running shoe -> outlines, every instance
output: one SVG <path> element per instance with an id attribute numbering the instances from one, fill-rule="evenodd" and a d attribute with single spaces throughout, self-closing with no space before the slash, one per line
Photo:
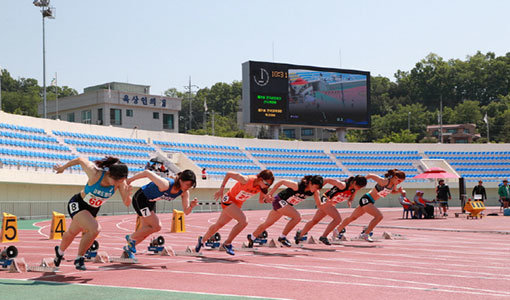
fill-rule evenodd
<path id="1" fill-rule="evenodd" d="M 130 251 L 130 252 L 135 253 L 136 253 L 136 241 L 131 239 L 130 236 L 131 235 L 126 235 L 125 238 L 127 242 L 127 245 Z"/>
<path id="2" fill-rule="evenodd" d="M 300 234 L 301 236 L 301 230 L 297 230 L 296 234 L 294 238 L 296 245 L 300 243 L 301 239 Z"/>
<path id="3" fill-rule="evenodd" d="M 252 235 L 250 234 L 247 235 L 248 243 L 248 248 L 253 248 L 254 242 L 253 238 L 252 240 Z"/>
<path id="4" fill-rule="evenodd" d="M 56 267 L 59 267 L 60 264 L 62 259 L 63 259 L 64 255 L 60 255 L 59 252 L 60 247 L 58 245 L 56 246 L 55 247 L 55 254 L 54 263 Z"/>
<path id="5" fill-rule="evenodd" d="M 340 240 L 342 239 L 346 231 L 344 227 L 338 234 L 337 238 Z"/>
<path id="6" fill-rule="evenodd" d="M 363 233 L 361 235 L 360 233 L 360 238 L 363 239 L 368 242 L 373 242 L 373 240 L 371 236 L 371 235 Z"/>
<path id="7" fill-rule="evenodd" d="M 227 254 L 231 255 L 235 255 L 233 248 L 233 247 L 230 243 L 230 245 L 223 244 L 222 246 L 223 250 L 225 250 Z"/>
<path id="8" fill-rule="evenodd" d="M 285 237 L 279 237 L 278 239 L 278 243 L 279 242 L 285 246 L 287 247 L 291 247 L 292 246 L 289 240 Z"/>
<path id="9" fill-rule="evenodd" d="M 202 238 L 204 237 L 200 236 L 198 238 L 198 242 L 195 248 L 195 252 L 198 253 L 200 252 L 201 248 L 202 247 L 204 246 L 202 242 Z"/>
<path id="10" fill-rule="evenodd" d="M 74 261 L 75 268 L 78 270 L 85 271 L 86 269 L 85 265 L 84 264 L 85 258 L 82 256 L 78 258 Z"/>
<path id="11" fill-rule="evenodd" d="M 135 257 L 134 253 L 130 250 L 129 245 L 128 247 L 127 245 L 123 247 L 124 253 L 126 254 L 127 258 L 131 259 L 135 259 Z"/>
<path id="12" fill-rule="evenodd" d="M 331 245 L 331 243 L 329 241 L 327 237 L 320 236 L 322 237 L 319 238 L 319 242 L 320 240 L 323 244 L 327 245 Z"/>

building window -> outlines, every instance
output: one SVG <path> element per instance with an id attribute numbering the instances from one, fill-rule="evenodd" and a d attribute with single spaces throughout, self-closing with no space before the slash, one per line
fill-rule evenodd
<path id="1" fill-rule="evenodd" d="M 98 112 L 97 123 L 99 125 L 103 125 L 103 110 L 101 107 L 99 110 L 98 108 Z"/>
<path id="2" fill-rule="evenodd" d="M 457 129 L 448 129 L 447 132 L 453 134 L 457 132 Z"/>
<path id="3" fill-rule="evenodd" d="M 437 130 L 436 129 L 433 133 L 434 136 L 439 136 L 439 131 Z"/>
<path id="4" fill-rule="evenodd" d="M 284 135 L 288 138 L 294 139 L 295 137 L 295 129 L 283 129 L 283 131 Z"/>
<path id="5" fill-rule="evenodd" d="M 301 135 L 304 136 L 312 136 L 314 135 L 313 130 L 314 129 L 308 128 L 304 128 L 302 129 L 301 130 Z"/>
<path id="6" fill-rule="evenodd" d="M 110 109 L 110 124 L 113 125 L 122 125 L 122 118 L 121 109 Z"/>
<path id="7" fill-rule="evenodd" d="M 153 112 L 153 119 L 159 119 L 159 112 Z"/>
<path id="8" fill-rule="evenodd" d="M 470 132 L 469 129 L 464 129 L 464 133 L 467 134 L 471 133 Z"/>
<path id="9" fill-rule="evenodd" d="M 91 124 L 91 110 L 86 110 L 81 112 L 81 117 L 82 123 L 89 124 Z"/>
<path id="10" fill-rule="evenodd" d="M 174 129 L 174 115 L 172 114 L 163 114 L 163 129 Z"/>
<path id="11" fill-rule="evenodd" d="M 126 109 L 126 116 L 129 117 L 133 117 L 133 110 L 131 109 Z"/>
<path id="12" fill-rule="evenodd" d="M 468 143 L 468 140 L 466 139 L 459 139 L 455 140 L 455 143 Z"/>
<path id="13" fill-rule="evenodd" d="M 67 116 L 67 121 L 71 122 L 75 122 L 75 116 L 74 112 L 72 113 L 68 113 Z"/>

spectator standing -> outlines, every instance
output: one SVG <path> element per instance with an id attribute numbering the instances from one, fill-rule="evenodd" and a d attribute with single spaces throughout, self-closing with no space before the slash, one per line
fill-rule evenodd
<path id="1" fill-rule="evenodd" d="M 505 209 L 509 207 L 510 199 L 510 192 L 508 184 L 508 180 L 504 179 L 506 180 L 503 180 L 503 185 L 500 186 L 498 190 L 499 197 L 503 204 L 503 208 Z"/>
<path id="2" fill-rule="evenodd" d="M 485 201 L 487 198 L 486 191 L 483 185 L 481 184 L 483 184 L 482 180 L 479 180 L 478 185 L 475 186 L 472 191 L 472 196 L 474 200 Z"/>
<path id="3" fill-rule="evenodd" d="M 439 179 L 439 184 L 436 188 L 436 197 L 439 202 L 439 206 L 443 209 L 443 216 L 448 216 L 447 211 L 448 207 L 448 200 L 452 199 L 451 198 L 451 195 L 449 187 L 445 182 L 444 179 Z"/>

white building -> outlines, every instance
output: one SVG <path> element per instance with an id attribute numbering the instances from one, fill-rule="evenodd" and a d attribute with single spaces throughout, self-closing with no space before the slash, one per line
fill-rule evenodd
<path id="1" fill-rule="evenodd" d="M 162 130 L 170 132 L 178 132 L 178 113 L 181 109 L 181 99 L 155 95 L 150 95 L 150 86 L 115 82 L 111 82 L 85 88 L 83 94 L 62 98 L 57 101 L 47 101 L 47 114 L 48 118 L 88 124 L 108 125 L 126 128 L 135 128 L 147 130 Z M 39 104 L 38 111 L 41 116 L 43 112 L 43 104 Z"/>

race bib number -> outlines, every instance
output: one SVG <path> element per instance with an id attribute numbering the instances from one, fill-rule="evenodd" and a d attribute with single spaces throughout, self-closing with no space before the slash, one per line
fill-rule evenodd
<path id="1" fill-rule="evenodd" d="M 284 200 L 280 200 L 279 203 L 282 208 L 286 206 L 288 204 L 287 201 Z"/>
<path id="2" fill-rule="evenodd" d="M 369 199 L 365 198 L 361 198 L 361 203 L 364 205 L 366 205 L 370 202 Z"/>
<path id="3" fill-rule="evenodd" d="M 335 203 L 339 203 L 349 199 L 351 195 L 349 194 L 345 194 L 341 193 L 339 194 L 334 196 L 332 200 Z"/>
<path id="4" fill-rule="evenodd" d="M 143 217 L 147 217 L 151 215 L 151 212 L 149 208 L 147 207 L 143 207 L 145 208 L 140 209 L 140 211 Z"/>
<path id="5" fill-rule="evenodd" d="M 222 202 L 224 203 L 228 203 L 229 202 L 229 198 L 228 195 L 226 195 L 222 198 Z"/>
<path id="6" fill-rule="evenodd" d="M 326 196 L 322 195 L 320 199 L 320 202 L 323 204 L 327 202 L 328 200 L 328 198 Z"/>
<path id="7" fill-rule="evenodd" d="M 247 191 L 240 191 L 236 196 L 236 200 L 243 202 L 245 201 L 254 195 L 254 194 L 246 192 Z"/>
<path id="8" fill-rule="evenodd" d="M 69 210 L 71 213 L 72 214 L 78 211 L 79 211 L 79 206 L 77 202 L 72 202 L 70 203 L 69 204 Z"/>
<path id="9" fill-rule="evenodd" d="M 91 194 L 87 194 L 85 198 L 84 197 L 84 201 L 90 205 L 92 207 L 98 208 L 99 207 L 104 203 L 106 199 L 95 196 Z"/>
<path id="10" fill-rule="evenodd" d="M 288 199 L 287 200 L 288 203 L 294 205 L 298 204 L 299 203 L 305 199 L 299 197 L 293 196 Z"/>

